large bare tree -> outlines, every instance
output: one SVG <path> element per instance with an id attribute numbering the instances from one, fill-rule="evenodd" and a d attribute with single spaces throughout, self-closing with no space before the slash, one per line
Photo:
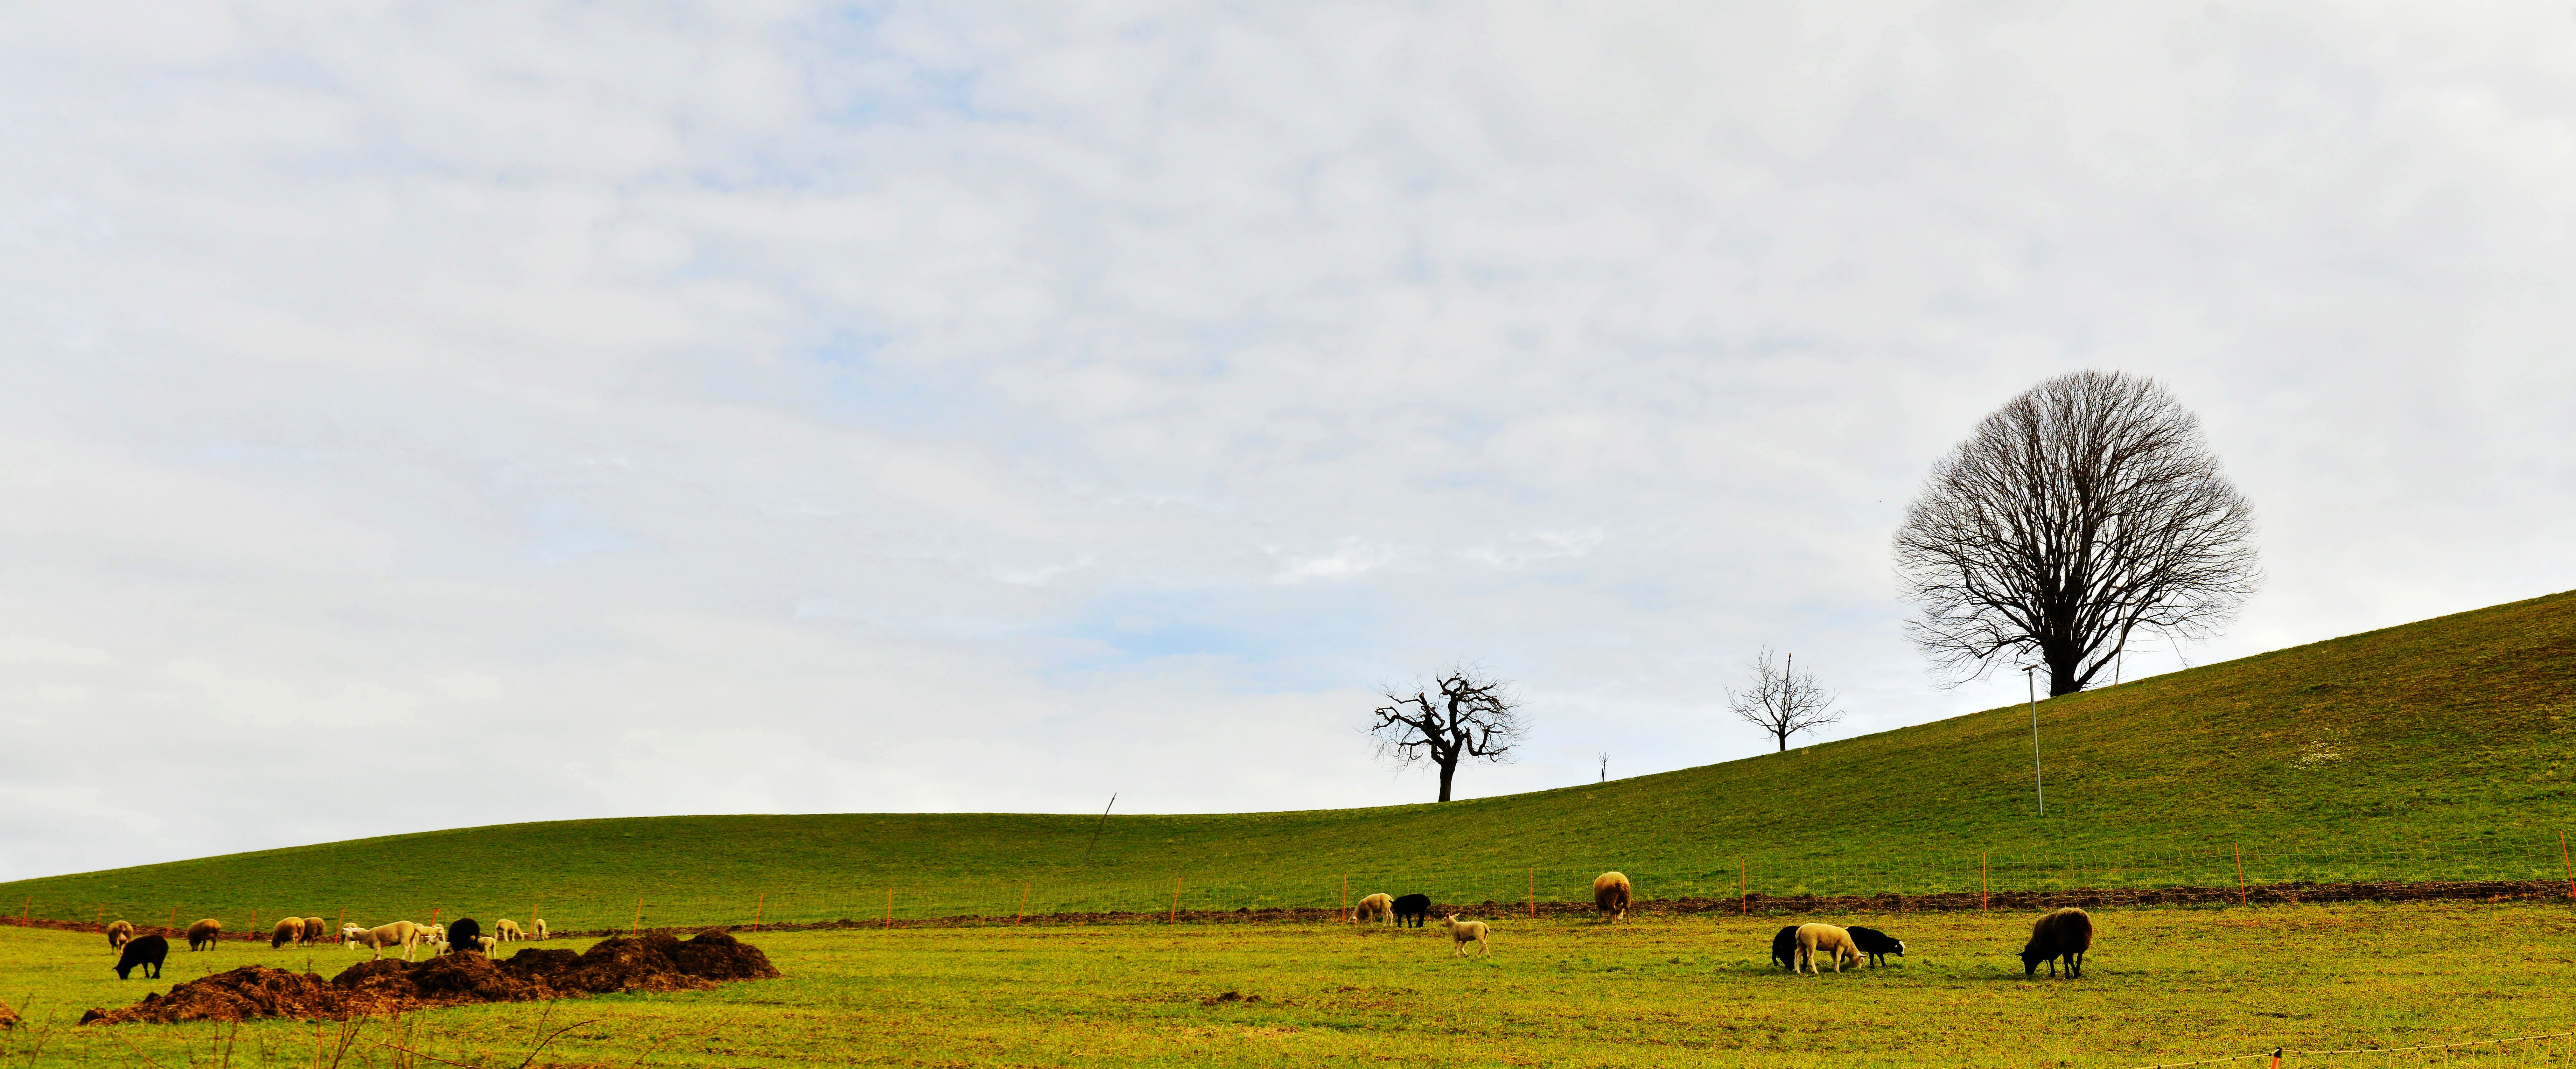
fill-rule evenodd
<path id="1" fill-rule="evenodd" d="M 1383 693 L 1390 704 L 1375 709 L 1369 730 L 1381 756 L 1401 766 L 1422 763 L 1438 768 L 1440 802 L 1451 801 L 1453 776 L 1461 761 L 1471 758 L 1497 763 L 1505 762 L 1524 734 L 1519 708 L 1506 683 L 1478 670 L 1459 666 L 1441 673 L 1428 683 L 1404 690 L 1390 688 Z"/>
<path id="2" fill-rule="evenodd" d="M 2080 691 L 2113 663 L 2133 637 L 2156 633 L 2188 641 L 2215 633 L 2260 583 L 2252 506 L 2225 476 L 2195 417 L 2153 380 L 2107 371 L 2083 371 L 2044 381 L 1996 410 L 1937 464 L 1894 538 L 1896 561 L 1907 594 L 1920 610 L 1907 632 L 1952 685 L 1981 677 L 2001 662 L 2045 664 L 2054 696 Z"/>
<path id="3" fill-rule="evenodd" d="M 1752 673 L 1751 685 L 1745 690 L 1728 689 L 1730 708 L 1742 719 L 1774 735 L 1780 752 L 1785 752 L 1787 738 L 1798 732 L 1819 728 L 1839 721 L 1842 715 L 1833 708 L 1837 695 L 1822 688 L 1811 672 L 1803 673 L 1795 669 L 1793 653 L 1777 664 L 1771 650 L 1766 647 L 1748 666 Z"/>

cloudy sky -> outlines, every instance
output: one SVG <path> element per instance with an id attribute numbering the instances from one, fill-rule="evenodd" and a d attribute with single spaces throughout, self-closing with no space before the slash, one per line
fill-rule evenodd
<path id="1" fill-rule="evenodd" d="M 1931 462 L 1996 404 L 2047 375 L 2090 366 L 2155 376 L 2195 411 L 2259 513 L 2269 583 L 2223 640 L 2131 658 L 2137 675 L 2575 587 L 2576 14 L 2566 5 L 1504 5 L 113 4 L 87 0 L 0 9 L 0 874 L 1 879 L 379 833 L 534 819 L 687 812 L 989 810 L 1247 811 L 1428 800 L 1431 779 L 1373 764 L 1359 731 L 1374 687 L 1466 659 L 1518 682 L 1536 729 L 1519 764 L 1461 772 L 1469 796 L 1645 773 L 1759 753 L 1768 740 L 1723 715 L 1723 689 L 1761 644 L 1792 650 L 1846 696 L 1840 737 L 2017 700 L 2018 679 L 1940 690 L 1901 637 L 1888 536 Z"/>

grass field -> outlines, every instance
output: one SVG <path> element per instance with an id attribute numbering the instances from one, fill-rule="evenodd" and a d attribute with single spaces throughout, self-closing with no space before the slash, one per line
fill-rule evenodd
<path id="1" fill-rule="evenodd" d="M 1623 869 L 1645 897 L 1732 895 L 1740 870 L 1755 891 L 1845 893 L 1974 889 L 1983 855 L 1999 888 L 2232 882 L 2235 845 L 2242 844 L 2249 879 L 2559 878 L 2558 832 L 2576 829 L 2576 594 L 2560 594 L 2197 668 L 2040 704 L 2051 803 L 2044 821 L 2031 812 L 2028 714 L 2018 706 L 1713 766 L 1533 794 L 1380 809 L 1109 818 L 1094 848 L 1092 816 L 958 814 L 715 816 L 581 821 L 426 832 L 0 884 L 0 907 L 87 921 L 103 911 L 149 923 L 211 914 L 236 927 L 291 911 L 371 921 L 463 915 L 524 917 L 533 903 L 560 928 L 625 927 L 640 897 L 647 925 L 787 919 L 877 918 L 892 886 L 896 917 L 1012 911 L 1025 888 L 1032 909 L 1165 909 L 1179 879 L 1182 909 L 1335 904 L 1344 873 L 1359 892 L 1420 890 L 1450 902 L 1519 901 L 1534 877 L 1542 899 L 1583 898 L 1593 873 Z"/>
<path id="2" fill-rule="evenodd" d="M 1907 938 L 1910 955 L 1885 969 L 1791 978 L 1765 963 L 1776 918 L 1702 917 L 1604 928 L 1587 922 L 1498 920 L 1491 960 L 1454 960 L 1438 929 L 1357 932 L 1337 924 L 798 932 L 755 937 L 787 978 L 726 985 L 717 992 L 448 1009 L 362 1025 L 344 1065 L 434 1065 L 373 1044 L 387 1038 L 457 1064 L 518 1066 L 539 1028 L 591 1020 L 544 1049 L 535 1065 L 1288 1065 L 2133 1066 L 2266 1051 L 2403 1046 L 2576 1029 L 2576 910 L 2560 905 L 2423 904 L 2099 911 L 2097 950 L 2082 981 L 2024 981 L 2016 959 L 2027 915 L 1838 916 Z M 0 927 L 0 989 L 33 1023 L 0 1039 L 0 1067 L 94 1064 L 313 1066 L 316 1041 L 336 1046 L 342 1026 L 307 1024 L 70 1027 L 82 1006 L 128 1004 L 153 988 L 248 962 L 340 969 L 359 955 L 335 949 L 272 952 L 231 943 L 212 953 L 175 953 L 162 985 L 115 981 L 99 937 Z M 2292 1057 L 2289 1065 L 2511 1066 L 2576 1063 L 2576 1042 L 2440 1054 Z"/>

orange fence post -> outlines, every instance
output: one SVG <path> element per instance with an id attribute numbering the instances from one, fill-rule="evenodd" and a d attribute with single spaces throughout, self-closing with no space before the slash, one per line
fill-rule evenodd
<path id="1" fill-rule="evenodd" d="M 887 901 L 884 919 L 883 927 L 890 930 L 891 924 L 891 911 L 894 895 L 894 889 L 890 886 L 887 890 Z"/>
<path id="2" fill-rule="evenodd" d="M 341 927 L 346 927 L 346 912 L 345 907 L 339 913 L 339 920 Z"/>
<path id="3" fill-rule="evenodd" d="M 756 905 L 754 928 L 755 934 L 759 931 L 765 915 L 765 891 L 760 893 Z"/>
<path id="4" fill-rule="evenodd" d="M 95 923 L 103 926 L 103 902 L 98 906 L 98 917 Z M 2562 846 L 2563 844 L 2563 835 L 2562 837 Z"/>
<path id="5" fill-rule="evenodd" d="M 258 928 L 257 913 L 255 908 L 251 911 L 250 930 L 246 935 L 246 940 L 251 941 L 256 941 Z"/>
<path id="6" fill-rule="evenodd" d="M 639 895 L 636 900 L 633 919 L 631 925 L 630 937 L 640 937 L 640 922 L 641 900 Z"/>
<path id="7" fill-rule="evenodd" d="M 2562 850 L 2562 863 L 2566 868 L 2568 875 L 2569 892 L 2571 900 L 2576 900 L 2576 861 L 2571 861 L 2565 834 L 2562 830 L 2559 834 Z"/>
<path id="8" fill-rule="evenodd" d="M 174 905 L 171 909 L 169 925 L 165 928 L 165 935 L 173 935 L 177 934 L 177 930 L 175 922 L 178 911 L 178 907 Z"/>
<path id="9" fill-rule="evenodd" d="M 1529 915 L 1531 919 L 1535 919 L 1535 894 L 1534 865 L 1529 869 Z"/>
<path id="10" fill-rule="evenodd" d="M 1989 900 L 1990 888 L 1988 872 L 1989 864 L 1989 852 L 1981 852 L 1980 876 L 1981 888 L 1980 907 L 1981 911 L 1989 909 Z"/>
<path id="11" fill-rule="evenodd" d="M 2234 850 L 2237 874 L 2240 886 L 2240 905 L 2251 905 L 2247 893 L 2242 864 L 2241 844 L 2231 844 Z"/>
<path id="12" fill-rule="evenodd" d="M 1018 911 L 1015 915 L 1015 924 L 1020 924 L 1024 919 L 1031 881 L 1024 881 L 1023 894 Z"/>
<path id="13" fill-rule="evenodd" d="M 1177 907 L 1181 886 L 1181 877 L 1176 874 L 1175 883 L 1175 890 L 1170 915 L 1167 919 L 1167 923 L 1176 924 L 1177 916 Z"/>

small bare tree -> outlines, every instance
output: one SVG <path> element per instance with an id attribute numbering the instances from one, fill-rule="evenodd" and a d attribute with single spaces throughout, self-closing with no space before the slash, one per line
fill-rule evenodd
<path id="1" fill-rule="evenodd" d="M 1898 571 L 1920 615 L 1908 625 L 1909 636 L 1953 685 L 1982 677 L 1999 661 L 2034 660 L 2050 670 L 2052 696 L 2080 691 L 2116 660 L 2136 631 L 2194 639 L 2216 632 L 2260 582 L 2251 505 L 2225 477 L 2194 416 L 2152 380 L 2115 372 L 2085 371 L 2046 380 L 1996 410 L 1936 465 L 1894 539 Z"/>
<path id="2" fill-rule="evenodd" d="M 1782 662 L 1775 665 L 1773 652 L 1766 646 L 1748 666 L 1752 673 L 1752 685 L 1744 690 L 1728 690 L 1730 708 L 1742 719 L 1773 734 L 1780 752 L 1785 752 L 1787 738 L 1793 734 L 1838 722 L 1842 716 L 1833 706 L 1838 696 L 1820 686 L 1812 674 L 1795 670 L 1793 653 Z"/>
<path id="3" fill-rule="evenodd" d="M 1461 761 L 1470 758 L 1503 764 L 1524 735 L 1519 707 L 1503 681 L 1462 665 L 1441 673 L 1427 685 L 1417 685 L 1407 694 L 1392 688 L 1382 692 L 1390 704 L 1375 709 L 1369 730 L 1381 757 L 1401 766 L 1424 762 L 1439 769 L 1439 802 L 1451 801 L 1453 776 Z"/>

